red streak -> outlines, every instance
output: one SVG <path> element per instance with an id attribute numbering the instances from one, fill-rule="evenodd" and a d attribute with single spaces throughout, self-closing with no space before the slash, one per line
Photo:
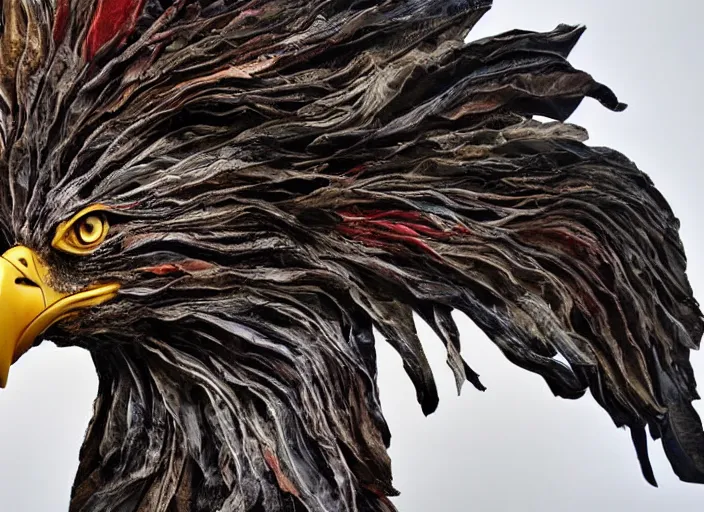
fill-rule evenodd
<path id="1" fill-rule="evenodd" d="M 468 235 L 472 233 L 473 232 L 463 225 L 457 224 L 453 229 L 453 231 L 463 234 Z"/>
<path id="2" fill-rule="evenodd" d="M 142 271 L 150 273 L 161 276 L 166 275 L 173 273 L 180 272 L 179 266 L 172 264 L 163 264 L 163 265 L 141 268 Z"/>
<path id="3" fill-rule="evenodd" d="M 399 233 L 397 234 L 413 237 L 420 236 L 417 232 L 405 225 L 400 223 L 396 223 L 383 221 L 374 221 L 373 225 L 382 227 L 392 232 Z"/>
<path id="4" fill-rule="evenodd" d="M 291 480 L 285 475 L 281 469 L 279 461 L 275 454 L 267 448 L 264 448 L 263 453 L 265 461 L 274 474 L 280 489 L 283 491 L 300 498 L 300 495 L 297 489 Z"/>
<path id="5" fill-rule="evenodd" d="M 69 14 L 69 4 L 70 0 L 58 0 L 56 6 L 53 30 L 53 39 L 56 44 L 60 43 L 64 37 Z"/>
<path id="6" fill-rule="evenodd" d="M 121 43 L 133 31 L 138 17 L 146 0 L 99 0 L 84 43 L 84 58 L 88 61 L 92 60 L 97 52 L 108 42 L 117 36 L 122 35 Z"/>
<path id="7" fill-rule="evenodd" d="M 343 173 L 344 176 L 353 176 L 357 177 L 358 176 L 365 171 L 367 166 L 363 164 L 361 164 L 354 167 Z"/>
<path id="8" fill-rule="evenodd" d="M 209 269 L 213 267 L 213 265 L 207 262 L 200 260 L 187 260 L 177 263 L 170 263 L 149 267 L 140 268 L 141 271 L 150 273 L 161 276 L 177 273 L 187 273 L 200 271 Z"/>
<path id="9" fill-rule="evenodd" d="M 439 259 L 443 258 L 430 245 L 427 240 L 442 240 L 463 232 L 455 227 L 450 230 L 443 230 L 427 225 L 432 221 L 419 212 L 396 210 L 367 210 L 363 211 L 342 211 L 338 212 L 344 221 L 337 227 L 339 232 L 361 242 L 370 247 L 379 247 L 389 250 L 398 242 L 415 247 Z"/>

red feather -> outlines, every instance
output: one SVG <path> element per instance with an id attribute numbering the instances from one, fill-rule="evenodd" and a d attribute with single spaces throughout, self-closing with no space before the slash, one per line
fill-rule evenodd
<path id="1" fill-rule="evenodd" d="M 439 259 L 442 257 L 422 238 L 437 240 L 445 239 L 460 233 L 467 235 L 466 231 L 458 230 L 455 226 L 451 229 L 439 229 L 423 223 L 433 223 L 419 212 L 396 210 L 368 210 L 359 212 L 345 211 L 338 212 L 344 221 L 337 228 L 342 234 L 349 236 L 369 246 L 378 247 L 387 247 L 394 242 L 403 242 L 413 246 Z"/>
<path id="2" fill-rule="evenodd" d="M 69 12 L 69 0 L 58 0 L 56 6 L 53 30 L 53 39 L 56 44 L 63 40 L 65 33 Z"/>
<path id="3" fill-rule="evenodd" d="M 150 273 L 161 276 L 176 273 L 188 273 L 202 271 L 211 269 L 214 265 L 205 261 L 192 259 L 190 259 L 175 263 L 167 263 L 155 266 L 140 268 L 141 271 Z"/>
<path id="4" fill-rule="evenodd" d="M 133 31 L 138 17 L 144 5 L 144 0 L 99 0 L 87 35 L 84 44 L 84 58 L 88 61 L 92 60 L 96 53 L 108 42 L 112 40 L 118 35 L 122 36 L 121 43 Z"/>

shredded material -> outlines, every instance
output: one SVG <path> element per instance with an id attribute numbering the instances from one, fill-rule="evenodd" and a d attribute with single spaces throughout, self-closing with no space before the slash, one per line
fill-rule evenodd
<path id="1" fill-rule="evenodd" d="M 450 312 L 465 312 L 516 365 L 541 375 L 555 396 L 574 399 L 589 391 L 618 426 L 629 426 L 645 478 L 654 483 L 644 427 L 660 439 L 676 474 L 684 481 L 704 483 L 704 434 L 691 400 L 698 399 L 688 353 L 699 345 L 704 323 L 685 274 L 686 261 L 674 213 L 646 175 L 616 150 L 586 146 L 586 131 L 565 122 L 586 96 L 617 112 L 625 108 L 612 91 L 566 61 L 584 28 L 561 25 L 547 34 L 517 30 L 466 44 L 463 38 L 490 6 L 489 0 L 56 0 L 4 0 L 0 48 L 0 222 L 3 245 L 25 244 L 50 264 L 56 289 L 114 280 L 122 285 L 119 297 L 78 318 L 67 318 L 44 335 L 59 344 L 85 347 L 92 355 L 101 382 L 72 494 L 71 511 L 393 511 L 394 490 L 387 448 L 391 438 L 377 398 L 374 326 L 399 353 L 426 415 L 436 408 L 439 396 L 411 316 L 416 311 L 442 339 L 459 390 L 465 381 L 483 391 L 479 377 L 460 356 L 460 337 Z M 56 225 L 91 204 L 109 205 L 111 233 L 95 254 L 79 257 L 53 251 L 49 244 Z"/>

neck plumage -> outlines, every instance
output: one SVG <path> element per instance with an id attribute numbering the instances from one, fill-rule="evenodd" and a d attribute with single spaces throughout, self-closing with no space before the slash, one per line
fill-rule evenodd
<path id="1" fill-rule="evenodd" d="M 285 351 L 225 357 L 223 345 L 200 337 L 193 345 L 149 339 L 139 348 L 132 346 L 93 354 L 100 381 L 94 412 L 80 456 L 80 463 L 72 494 L 70 511 L 100 511 L 151 512 L 234 510 L 252 511 L 317 510 L 348 510 L 395 511 L 387 496 L 397 494 L 391 486 L 390 462 L 386 452 L 388 432 L 376 405 L 369 402 L 376 395 L 374 379 L 369 374 L 337 369 L 338 387 L 319 385 L 331 366 L 323 361 L 297 360 L 298 368 L 293 367 Z M 194 358 L 190 349 L 198 345 L 201 351 L 210 341 L 212 348 L 204 351 L 206 357 Z M 229 322 L 226 328 L 245 334 L 246 327 Z"/>

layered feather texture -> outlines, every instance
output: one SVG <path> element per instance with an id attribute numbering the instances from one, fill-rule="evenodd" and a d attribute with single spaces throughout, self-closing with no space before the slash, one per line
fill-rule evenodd
<path id="1" fill-rule="evenodd" d="M 122 283 L 118 299 L 56 326 L 45 337 L 91 350 L 101 382 L 94 416 L 86 436 L 70 507 L 74 511 L 394 510 L 387 427 L 377 397 L 374 327 L 398 350 L 426 415 L 438 405 L 437 391 L 413 323 L 414 311 L 443 339 L 459 389 L 466 380 L 483 391 L 479 377 L 460 356 L 460 336 L 450 313 L 456 309 L 469 315 L 513 363 L 541 375 L 556 396 L 576 399 L 589 390 L 618 426 L 629 426 L 646 479 L 655 482 L 647 456 L 646 426 L 662 443 L 679 478 L 704 483 L 704 434 L 691 402 L 698 397 L 688 355 L 702 336 L 702 318 L 685 274 L 686 261 L 673 212 L 645 174 L 619 152 L 585 145 L 586 131 L 565 121 L 586 96 L 617 112 L 625 108 L 609 89 L 566 61 L 583 28 L 560 26 L 548 33 L 515 31 L 465 45 L 465 35 L 491 4 L 486 0 L 328 1 L 142 0 L 4 0 L 0 52 L 0 224 L 6 244 L 27 244 L 51 265 L 55 287 L 69 290 L 104 280 Z M 111 234 L 97 253 L 80 257 L 61 254 L 49 246 L 56 224 L 95 202 L 111 206 Z M 549 116 L 555 122 L 536 122 L 534 115 Z"/>

